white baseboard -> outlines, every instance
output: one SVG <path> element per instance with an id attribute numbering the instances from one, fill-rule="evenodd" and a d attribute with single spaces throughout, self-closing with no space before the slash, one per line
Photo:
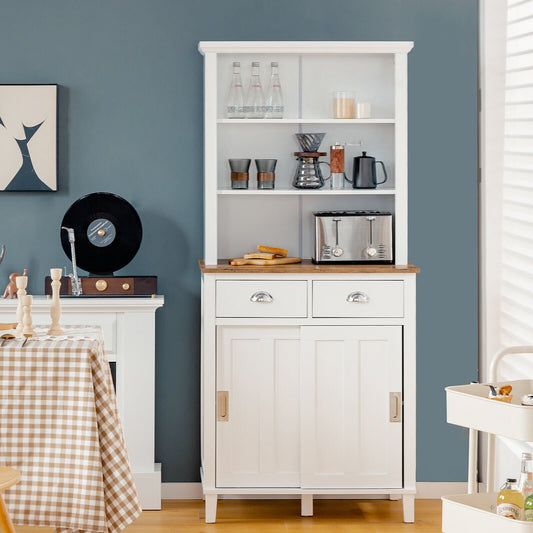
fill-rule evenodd
<path id="1" fill-rule="evenodd" d="M 417 499 L 439 499 L 443 496 L 446 496 L 460 494 L 466 494 L 468 491 L 468 482 L 417 482 L 416 487 L 417 491 L 416 496 Z"/>
<path id="2" fill-rule="evenodd" d="M 167 482 L 162 484 L 161 495 L 163 500 L 178 499 L 203 499 L 202 483 L 198 482 Z"/>
<path id="3" fill-rule="evenodd" d="M 467 493 L 467 482 L 418 482 L 416 499 L 439 499 L 445 495 L 463 494 Z M 201 483 L 183 483 L 175 482 L 173 483 L 162 483 L 162 488 L 161 493 L 162 499 L 202 499 L 202 487 Z M 299 496 L 289 495 L 240 495 L 236 496 L 230 495 L 224 495 L 220 498 L 245 499 L 270 499 L 299 498 Z M 331 499 L 359 499 L 363 498 L 368 499 L 380 498 L 380 496 L 373 495 L 369 496 L 353 495 L 316 495 L 316 499 L 326 498 Z"/>

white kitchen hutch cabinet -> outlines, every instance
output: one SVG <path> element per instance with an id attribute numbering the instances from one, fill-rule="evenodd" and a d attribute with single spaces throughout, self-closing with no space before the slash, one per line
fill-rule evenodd
<path id="1" fill-rule="evenodd" d="M 405 522 L 414 522 L 416 411 L 416 268 L 407 260 L 407 58 L 412 42 L 201 42 L 198 48 L 205 57 L 205 234 L 202 273 L 202 368 L 201 473 L 206 505 L 206 522 L 215 522 L 218 495 L 290 495 L 302 497 L 302 515 L 313 515 L 313 495 L 378 495 L 403 500 Z M 314 265 L 310 260 L 314 244 L 313 210 L 369 209 L 390 211 L 394 216 L 395 265 Z M 343 189 L 298 190 L 290 187 L 296 164 L 293 152 L 298 150 L 294 132 L 326 132 L 321 150 L 337 141 L 361 146 L 347 148 L 347 174 L 351 174 L 351 159 L 365 150 L 385 163 L 390 178 L 385 185 L 373 190 Z M 284 119 L 226 119 L 224 106 L 230 84 L 232 61 L 240 61 L 245 83 L 252 61 L 261 61 L 263 84 L 267 84 L 270 61 L 278 61 L 284 96 Z M 250 190 L 230 189 L 228 158 L 277 158 L 275 190 L 255 189 L 252 167 Z M 282 247 L 304 259 L 300 265 L 230 267 L 227 259 L 254 250 L 258 244 Z M 332 118 L 332 93 L 336 90 L 355 90 L 357 100 L 372 103 L 372 118 L 337 120 Z M 364 298 L 347 298 L 354 293 L 363 293 Z"/>

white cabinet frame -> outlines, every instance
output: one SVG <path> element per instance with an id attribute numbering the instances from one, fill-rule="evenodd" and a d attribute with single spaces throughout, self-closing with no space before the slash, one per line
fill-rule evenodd
<path id="1" fill-rule="evenodd" d="M 204 56 L 204 226 L 205 230 L 202 284 L 201 435 L 201 474 L 206 506 L 206 523 L 215 522 L 218 495 L 297 495 L 301 497 L 302 516 L 313 515 L 313 494 L 380 495 L 394 499 L 403 498 L 404 522 L 413 522 L 416 479 L 416 267 L 408 266 L 407 55 L 413 46 L 412 42 L 260 42 L 200 42 L 199 49 Z M 231 327 L 242 332 L 246 328 L 255 328 L 255 338 L 262 351 L 270 351 L 260 332 L 269 328 L 301 330 L 320 326 L 378 327 L 395 326 L 401 329 L 401 371 L 403 379 L 401 390 L 403 403 L 402 422 L 403 450 L 390 486 L 355 481 L 304 489 L 301 470 L 298 486 L 267 486 L 269 477 L 256 467 L 258 486 L 232 486 L 232 472 L 224 471 L 225 481 L 217 484 L 217 456 L 227 463 L 228 451 L 217 450 L 217 422 L 217 399 L 217 374 L 220 370 L 218 356 L 228 357 L 232 350 L 220 332 Z M 275 143 L 280 132 L 288 142 L 294 132 L 314 130 L 339 135 L 348 142 L 360 131 L 395 167 L 391 187 L 372 190 L 347 189 L 341 190 L 298 190 L 286 186 L 289 168 L 285 163 L 284 186 L 271 191 L 231 190 L 217 173 L 226 166 L 226 157 L 261 157 L 251 143 L 243 146 L 244 155 L 230 155 L 234 147 L 256 132 Z M 337 208 L 390 209 L 395 217 L 395 267 L 362 271 L 355 266 L 348 271 L 308 270 L 302 273 L 226 272 L 216 266 L 219 261 L 258 238 L 257 232 L 267 225 L 269 238 L 291 235 L 291 253 L 308 259 L 312 237 L 308 223 L 314 209 Z M 272 120 L 226 119 L 220 107 L 225 86 L 226 67 L 236 60 L 255 60 L 254 54 L 286 61 L 292 77 L 291 111 L 287 118 Z M 345 64 L 357 72 L 348 81 L 362 84 L 361 67 L 381 73 L 369 83 L 368 92 L 375 94 L 376 82 L 382 90 L 381 113 L 370 119 L 336 120 L 325 115 L 326 109 L 317 107 L 331 87 L 325 87 L 305 100 L 305 89 L 315 85 L 306 80 L 306 61 L 314 68 L 324 60 Z M 369 311 L 349 317 L 333 304 L 321 305 L 325 318 L 314 312 L 313 281 L 392 282 L 403 284 L 403 313 L 401 293 L 389 294 L 397 305 L 393 310 L 382 295 L 387 290 L 381 285 L 382 304 L 376 306 L 376 315 Z M 298 306 L 281 306 L 248 315 L 249 303 L 244 304 L 242 287 L 263 281 L 306 282 L 306 313 L 302 313 L 303 298 L 298 297 Z M 230 291 L 217 293 L 217 281 L 243 282 L 232 302 Z M 242 225 L 225 216 L 229 213 L 241 213 L 240 208 L 247 212 Z M 238 473 L 236 479 L 247 479 L 243 484 L 253 484 L 254 474 Z M 288 144 L 276 149 L 288 158 L 293 150 Z M 217 294 L 225 296 L 224 305 L 217 305 Z M 239 231 L 228 233 L 227 220 Z M 260 212 L 278 216 L 262 219 Z M 218 378 L 232 383 L 223 372 Z M 402 471 L 402 481 L 398 483 L 398 470 Z M 261 451 L 252 458 L 261 461 Z"/>

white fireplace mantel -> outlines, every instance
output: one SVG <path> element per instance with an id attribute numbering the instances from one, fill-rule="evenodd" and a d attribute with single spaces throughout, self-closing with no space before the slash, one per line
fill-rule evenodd
<path id="1" fill-rule="evenodd" d="M 155 431 L 155 311 L 164 305 L 164 297 L 159 295 L 154 297 L 134 297 L 124 298 L 102 297 L 61 297 L 62 314 L 61 325 L 98 325 L 102 327 L 106 354 L 110 362 L 116 362 L 116 388 L 117 400 L 132 470 L 143 510 L 155 510 L 161 508 L 161 465 L 155 463 L 154 437 Z M 50 325 L 49 309 L 51 300 L 44 296 L 34 296 L 32 311 L 34 325 Z M 0 300 L 0 322 L 16 322 L 17 299 Z"/>

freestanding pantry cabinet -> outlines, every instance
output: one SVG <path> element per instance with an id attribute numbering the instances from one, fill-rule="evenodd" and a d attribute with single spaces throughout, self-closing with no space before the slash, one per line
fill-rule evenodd
<path id="1" fill-rule="evenodd" d="M 202 269 L 202 481 L 206 504 L 206 522 L 216 522 L 217 495 L 300 495 L 303 516 L 313 515 L 313 495 L 381 495 L 395 499 L 403 498 L 404 521 L 414 522 L 415 468 L 415 374 L 416 268 L 407 260 L 407 56 L 412 42 L 201 42 L 199 48 L 205 59 L 205 236 Z M 394 264 L 312 264 L 315 210 L 385 210 L 394 215 Z M 293 153 L 298 148 L 293 134 L 298 132 L 325 132 L 324 146 L 338 142 L 347 143 L 347 175 L 351 172 L 350 160 L 365 150 L 384 162 L 390 179 L 377 189 L 328 189 L 301 190 L 290 187 L 296 164 Z M 270 61 L 278 61 L 285 106 L 284 119 L 228 119 L 224 114 L 234 61 L 240 61 L 246 81 L 252 60 L 261 62 L 263 80 L 267 80 Z M 276 189 L 260 190 L 254 186 L 245 190 L 230 189 L 228 158 L 277 158 Z M 282 247 L 303 259 L 301 264 L 273 266 L 230 266 L 227 259 L 255 249 L 258 244 Z M 372 119 L 332 119 L 332 91 L 354 89 L 357 100 L 372 103 Z"/>

